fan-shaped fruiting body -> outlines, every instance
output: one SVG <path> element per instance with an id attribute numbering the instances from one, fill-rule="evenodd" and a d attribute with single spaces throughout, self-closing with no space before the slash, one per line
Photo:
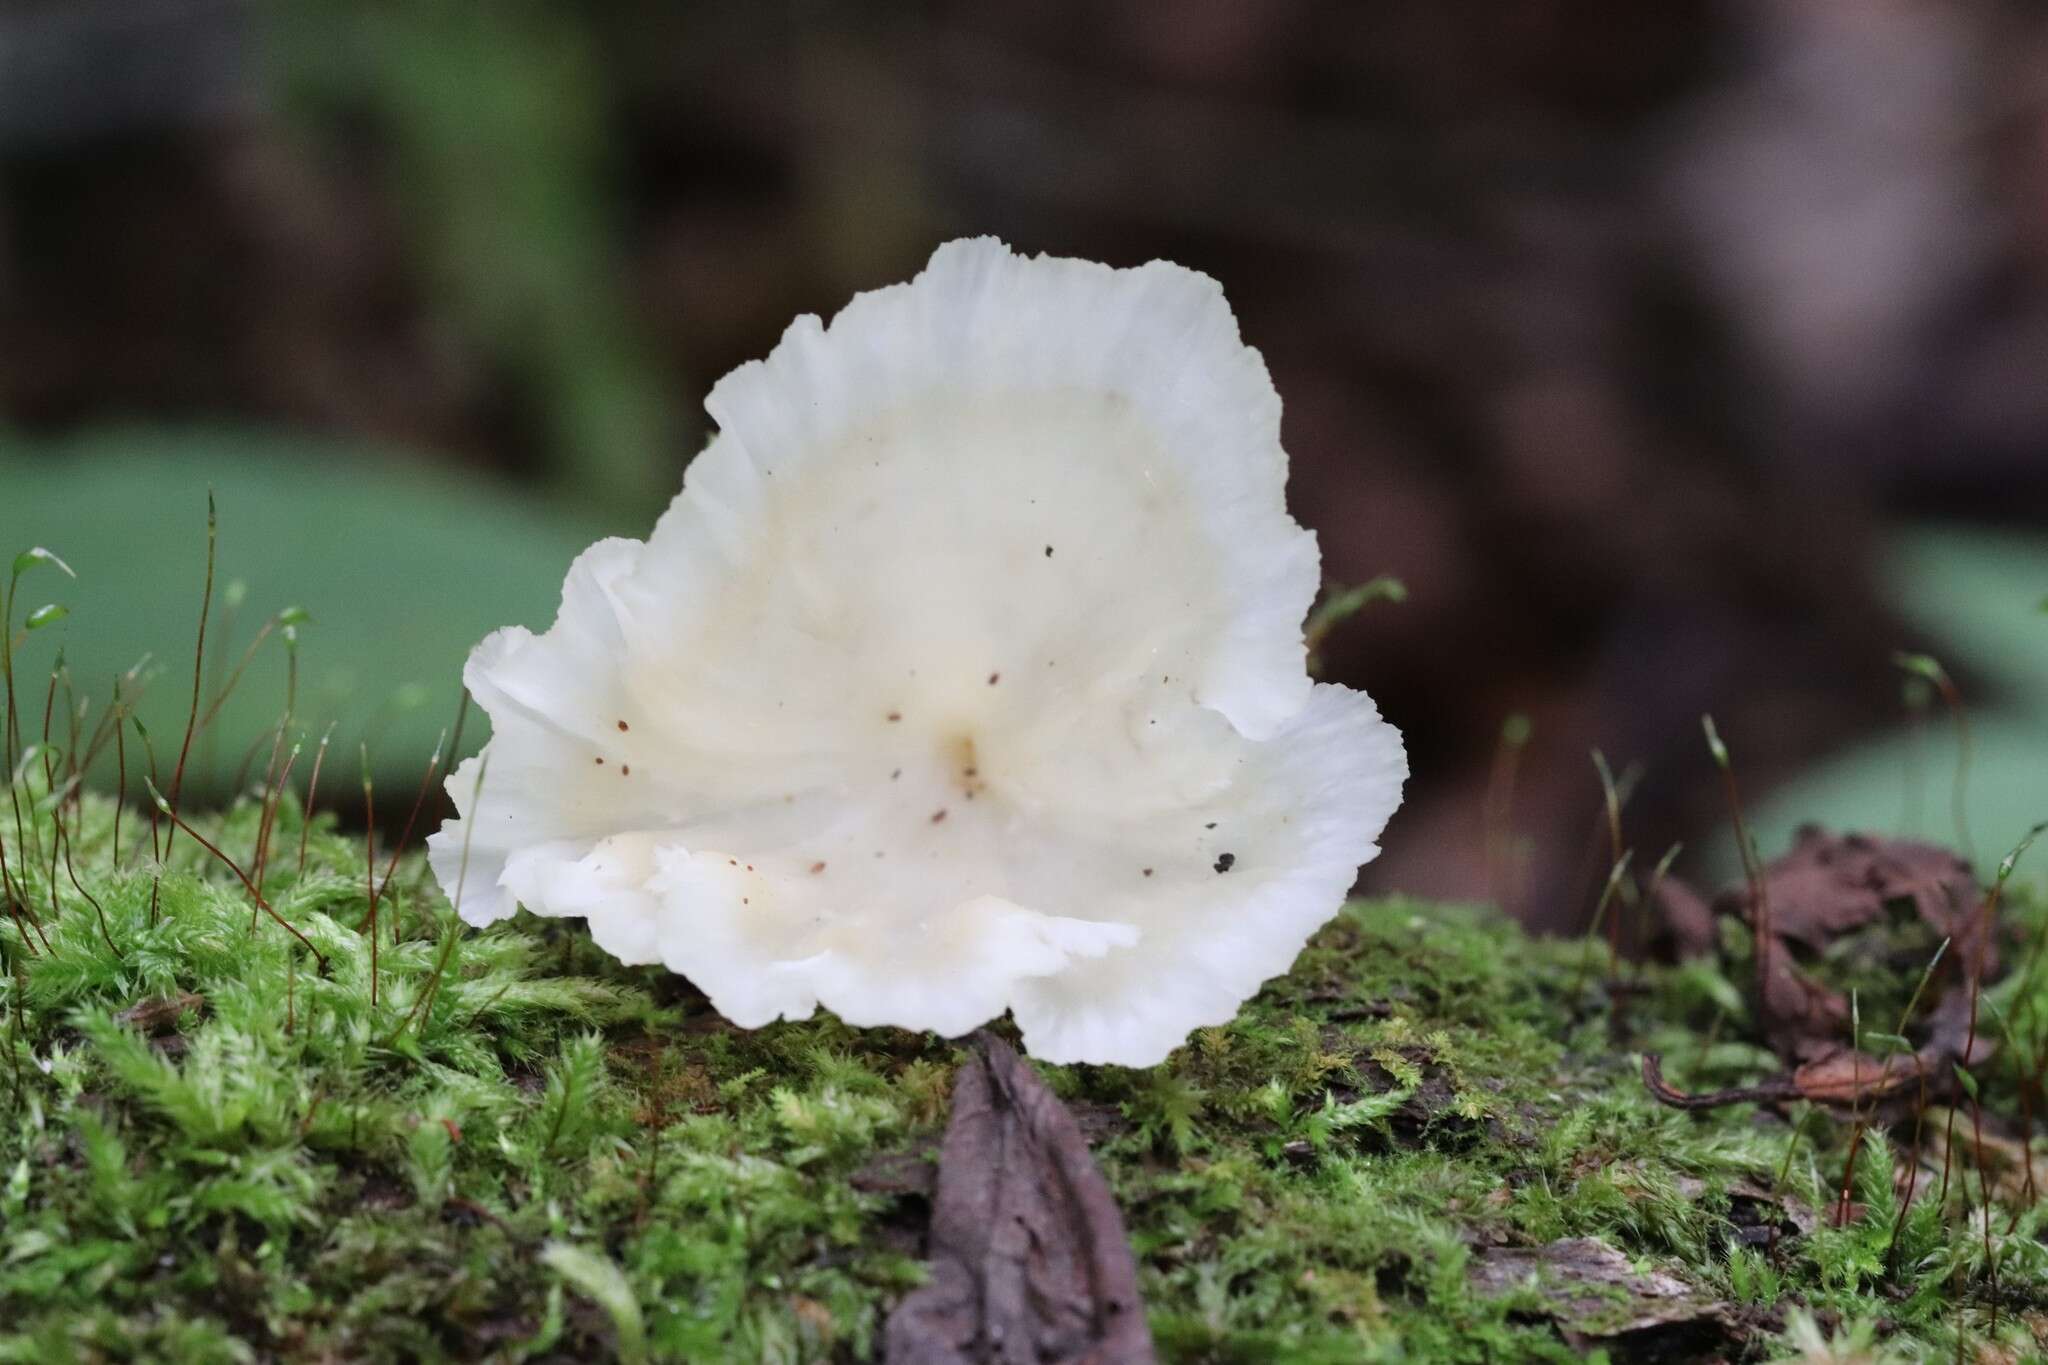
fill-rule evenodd
<path id="1" fill-rule="evenodd" d="M 945 245 L 913 282 L 857 296 L 831 323 L 800 317 L 768 358 L 727 375 L 706 402 L 719 430 L 648 539 L 600 541 L 572 566 L 552 630 L 499 630 L 473 652 L 464 679 L 494 724 L 484 779 L 471 759 L 448 782 L 461 814 L 430 840 L 436 873 L 472 924 L 529 911 L 586 918 L 596 942 L 628 963 L 664 962 L 745 1027 L 829 1007 L 849 1022 L 960 1033 L 1011 1010 L 1031 1050 L 1045 1059 L 1154 1064 L 1195 1027 L 1223 1022 L 1336 911 L 1398 801 L 1406 765 L 1399 736 L 1362 693 L 1309 680 L 1301 626 L 1319 582 L 1316 542 L 1286 514 L 1279 397 L 1212 279 L 1160 261 L 1127 271 L 1071 259 L 1023 258 L 984 238 Z"/>

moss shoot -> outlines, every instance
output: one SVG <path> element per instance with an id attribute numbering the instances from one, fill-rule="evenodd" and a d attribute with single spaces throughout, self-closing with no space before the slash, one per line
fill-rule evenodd
<path id="1" fill-rule="evenodd" d="M 959 1048 L 930 1037 L 815 1020 L 740 1032 L 667 972 L 618 967 L 571 924 L 525 919 L 479 932 L 462 928 L 416 857 L 399 861 L 371 926 L 365 846 L 317 820 L 306 836 L 288 797 L 267 836 L 257 800 L 193 827 L 245 869 L 266 841 L 265 913 L 223 860 L 182 834 L 158 862 L 147 812 L 125 811 L 117 861 L 110 802 L 50 800 L 32 770 L 17 785 L 23 824 L 0 807 L 8 865 L 26 912 L 0 931 L 0 1361 L 858 1361 L 875 1359 L 889 1307 L 920 1280 L 930 1170 Z M 2020 1143 L 1958 1126 L 1944 1181 L 1944 1109 L 1922 1116 L 1918 1197 L 1901 1213 L 1906 1139 L 1801 1106 L 1681 1114 L 1644 1093 L 1639 1053 L 1660 1050 L 1674 1079 L 1694 1089 L 1742 1083 L 1773 1065 L 1745 1036 L 1743 991 L 1713 967 L 1646 968 L 1608 986 L 1604 944 L 1532 941 L 1484 910 L 1395 900 L 1354 903 L 1230 1026 L 1200 1032 L 1158 1069 L 1042 1067 L 1087 1132 L 1126 1214 L 1162 1359 L 1186 1362 L 1795 1359 L 2026 1360 L 2048 1333 L 2048 1257 Z M 1986 1030 L 2027 1036 L 2043 1005 L 2012 985 L 1987 995 Z M 2008 895 L 2011 931 L 2030 937 L 2042 919 L 2034 899 Z M 2003 1068 L 1984 1078 L 1986 1110 L 2008 1111 Z"/>

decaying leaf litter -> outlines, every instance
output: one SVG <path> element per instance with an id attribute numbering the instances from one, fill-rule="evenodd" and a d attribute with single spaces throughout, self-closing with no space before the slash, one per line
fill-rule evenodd
<path id="1" fill-rule="evenodd" d="M 1954 1097 L 1963 1070 L 1984 1064 L 1995 1050 L 1990 1034 L 1978 1030 L 1973 1003 L 2001 968 L 1994 900 L 1979 887 L 1968 865 L 1951 851 L 1931 844 L 1825 832 L 1810 826 L 1799 832 L 1793 849 L 1762 869 L 1754 883 L 1735 883 L 1715 897 L 1705 923 L 1698 918 L 1699 895 L 1667 876 L 1664 894 L 1677 909 L 1673 937 L 1690 956 L 1717 950 L 1714 921 L 1724 916 L 1748 927 L 1758 1036 L 1789 1069 L 1777 1076 L 1721 1093 L 1685 1094 L 1667 1084 L 1657 1055 L 1644 1057 L 1644 1080 L 1660 1099 L 1681 1108 L 1802 1099 L 1841 1109 L 1910 1106 Z M 1832 961 L 1913 991 L 1902 1007 L 1885 995 L 1864 1004 L 1826 983 L 1804 963 Z M 1872 1039 L 1898 1045 L 1879 1057 L 1866 1050 Z M 1891 1019 L 1875 1012 L 1880 1001 L 1895 1005 Z"/>
<path id="2" fill-rule="evenodd" d="M 901 1300 L 888 1321 L 887 1358 L 896 1365 L 964 1365 L 983 1361 L 1014 1365 L 1149 1365 L 1155 1358 L 1142 1310 L 1137 1271 L 1115 1200 L 1074 1119 L 1010 1046 L 985 1032 L 958 1073 L 939 1170 L 931 1226 L 932 1281 Z"/>
<path id="3" fill-rule="evenodd" d="M 2048 1275 L 2029 1145 L 2008 1116 L 2037 1097 L 2043 1011 L 2033 974 L 1994 976 L 2045 924 L 2037 896 L 1959 912 L 1957 871 L 1937 851 L 1815 836 L 1786 860 L 1783 914 L 1719 897 L 1727 960 L 1643 967 L 1629 991 L 1586 992 L 1584 945 L 1529 942 L 1485 913 L 1398 901 L 1354 905 L 1228 1027 L 1200 1031 L 1161 1068 L 1037 1067 L 986 1041 L 974 1049 L 825 1019 L 741 1033 L 659 978 L 611 965 L 569 930 L 517 925 L 463 938 L 411 859 L 339 836 L 278 773 L 226 815 L 165 823 L 194 836 L 152 849 L 137 812 L 117 857 L 113 809 L 69 779 L 71 754 L 16 772 L 23 826 L 1 819 L 10 914 L 0 997 L 11 1125 L 0 1136 L 0 1359 L 879 1359 L 997 1359 L 998 1338 L 1056 1358 L 1122 1360 L 1148 1330 L 1160 1360 L 1765 1358 L 1775 1337 L 1883 1341 L 1908 1356 L 2022 1358 L 2048 1337 Z M 1879 1033 L 1975 1062 L 1969 1121 L 1890 1124 L 1860 1061 L 1908 1056 Z M 1780 1086 L 1766 1102 L 1678 1112 L 1635 1080 L 1633 1048 L 1674 1058 L 1689 1097 Z M 1975 965 L 1938 980 L 1922 948 L 1845 948 L 1878 927 L 1975 943 Z M 972 1217 L 1028 1190 L 1024 1239 L 1006 1244 Z M 1952 1018 L 1978 994 L 1997 1053 L 1952 1044 Z M 987 1144 L 1033 1135 L 1045 1161 L 993 1171 Z M 1029 1169 L 1099 1188 L 1050 1204 Z M 1808 1081 L 1848 1046 L 1848 1088 Z M 264 847 L 308 847 L 251 878 Z M 1879 985 L 1906 1021 L 1877 1028 Z M 1770 922 L 1763 954 L 1731 930 Z"/>

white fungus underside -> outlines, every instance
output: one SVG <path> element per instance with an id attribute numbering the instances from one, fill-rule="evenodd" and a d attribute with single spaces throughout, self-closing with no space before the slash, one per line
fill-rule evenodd
<path id="1" fill-rule="evenodd" d="M 474 653 L 465 678 L 495 725 L 483 789 L 473 759 L 449 783 L 463 816 L 431 840 L 436 870 L 472 923 L 527 909 L 587 918 L 596 941 L 628 962 L 660 962 L 687 975 L 741 1026 L 832 1008 L 849 1021 L 961 1033 L 1011 1008 L 1033 1052 L 1051 1059 L 1154 1063 L 1195 1026 L 1223 1022 L 1336 908 L 1394 806 L 1405 769 L 1398 737 L 1361 693 L 1306 683 L 1298 625 L 1316 584 L 1313 541 L 1284 515 L 1276 399 L 1211 281 L 1170 266 L 1115 273 L 1079 262 L 1020 260 L 990 242 L 946 247 L 918 282 L 856 299 L 827 332 L 802 319 L 769 360 L 728 377 L 709 403 L 722 428 L 648 542 L 602 541 L 572 569 L 553 631 L 501 630 Z"/>

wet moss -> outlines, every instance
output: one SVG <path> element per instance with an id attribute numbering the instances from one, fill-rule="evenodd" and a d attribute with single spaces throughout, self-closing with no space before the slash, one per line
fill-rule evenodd
<path id="1" fill-rule="evenodd" d="M 612 963 L 572 924 L 524 919 L 482 932 L 461 929 L 417 861 L 403 862 L 380 908 L 374 1005 L 361 844 L 316 823 L 300 870 L 296 811 L 283 807 L 264 895 L 327 959 L 324 973 L 193 840 L 179 839 L 158 879 L 142 822 L 130 811 L 117 866 L 108 804 L 88 799 L 65 817 L 78 875 L 107 920 L 60 874 L 52 913 L 47 878 L 4 834 L 42 925 L 0 924 L 0 1360 L 834 1360 L 874 1359 L 888 1307 L 920 1279 L 926 1162 L 944 1122 L 955 1043 L 828 1019 L 736 1031 L 676 977 Z M 1161 1068 L 1044 1067 L 1087 1131 L 1126 1213 L 1162 1358 L 1190 1362 L 1758 1358 L 1863 1334 L 1900 1358 L 1954 1358 L 1959 1331 L 1981 1358 L 2025 1359 L 2048 1322 L 2042 1219 L 2006 1167 L 1986 1160 L 1993 1217 L 1965 1217 L 1984 1184 L 1961 1137 L 1946 1206 L 1922 1194 L 1902 1218 L 1893 1174 L 1907 1131 L 1862 1135 L 1845 1225 L 1832 1225 L 1854 1128 L 1817 1112 L 1679 1114 L 1644 1094 L 1638 1054 L 1655 1048 L 1686 1084 L 1738 1083 L 1772 1065 L 1745 1034 L 1742 991 L 1712 966 L 1642 969 L 1613 991 L 1603 946 L 1530 940 L 1486 910 L 1395 899 L 1351 904 L 1229 1027 L 1199 1031 Z M 1569 1239 L 1598 1239 L 1642 1275 L 1682 1284 L 1691 1315 L 1650 1322 L 1631 1283 L 1556 1286 L 1502 1268 Z M 261 813 L 249 804 L 203 827 L 231 857 L 255 847 Z M 1999 1027 L 2025 1029 L 2039 1005 L 2007 987 Z M 39 809 L 26 843 L 49 850 L 53 812 Z M 2039 924 L 2035 901 L 2012 898 L 2016 933 Z M 1943 1110 L 1923 1133 L 1937 1169 Z"/>

